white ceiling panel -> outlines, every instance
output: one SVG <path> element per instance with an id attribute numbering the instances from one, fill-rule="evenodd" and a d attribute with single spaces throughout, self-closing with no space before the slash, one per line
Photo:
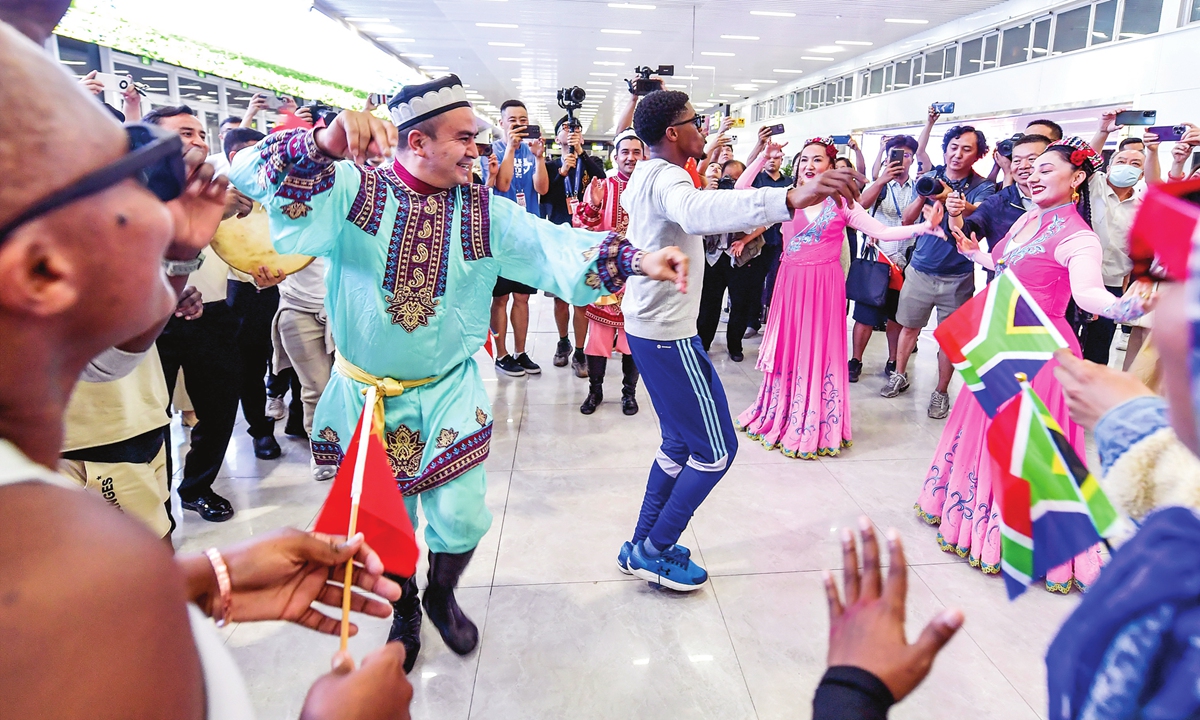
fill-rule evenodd
<path id="1" fill-rule="evenodd" d="M 320 10 L 340 18 L 433 77 L 453 71 L 478 94 L 476 104 L 497 106 L 509 97 L 524 100 L 537 122 L 549 125 L 562 115 L 555 98 L 559 87 L 581 85 L 591 100 L 581 113 L 590 134 L 601 135 L 611 130 L 615 112 L 628 98 L 624 81 L 637 65 L 675 65 L 676 78 L 665 80 L 672 87 L 688 92 L 697 103 L 736 101 L 905 38 L 941 24 L 999 4 L 1002 0 L 862 0 L 836 2 L 829 0 L 647 0 L 622 2 L 602 0 L 317 0 Z"/>

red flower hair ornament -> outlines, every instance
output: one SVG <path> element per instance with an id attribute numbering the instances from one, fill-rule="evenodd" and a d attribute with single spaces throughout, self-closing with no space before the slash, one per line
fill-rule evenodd
<path id="1" fill-rule="evenodd" d="M 1071 149 L 1069 160 L 1072 165 L 1085 169 L 1089 174 L 1098 171 L 1102 163 L 1100 157 L 1090 145 L 1077 137 L 1069 137 L 1051 144 L 1050 147 L 1061 146 Z"/>
<path id="2" fill-rule="evenodd" d="M 822 145 L 825 149 L 826 154 L 831 161 L 837 159 L 837 150 L 835 145 L 831 136 L 809 138 L 805 143 L 805 147 L 814 144 Z"/>

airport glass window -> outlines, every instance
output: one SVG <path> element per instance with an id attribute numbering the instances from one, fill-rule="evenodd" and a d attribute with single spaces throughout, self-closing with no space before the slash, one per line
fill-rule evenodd
<path id="1" fill-rule="evenodd" d="M 910 60 L 906 60 L 895 64 L 895 75 L 894 86 L 897 90 L 911 86 L 912 69 Z"/>
<path id="2" fill-rule="evenodd" d="M 1092 6 L 1086 5 L 1057 15 L 1053 41 L 1053 50 L 1052 54 L 1056 55 L 1081 49 L 1087 46 L 1088 33 Z"/>
<path id="3" fill-rule="evenodd" d="M 1030 25 L 1027 23 L 1016 27 L 1003 30 L 1000 62 L 1000 66 L 1007 66 L 1023 62 L 1028 59 L 1029 51 Z"/>
<path id="4" fill-rule="evenodd" d="M 1189 22 L 1193 22 L 1200 21 L 1200 0 L 1192 0 L 1190 13 L 1189 16 Z"/>
<path id="5" fill-rule="evenodd" d="M 912 85 L 918 85 L 922 83 L 924 60 L 924 56 L 919 55 L 912 58 Z"/>
<path id="6" fill-rule="evenodd" d="M 958 49 L 956 45 L 946 47 L 945 54 L 945 60 L 942 78 L 946 78 L 955 77 L 958 64 Z"/>
<path id="7" fill-rule="evenodd" d="M 925 83 L 935 82 L 942 79 L 944 75 L 945 49 L 925 53 L 924 60 L 923 81 Z"/>
<path id="8" fill-rule="evenodd" d="M 198 103 L 214 105 L 219 105 L 219 87 L 215 84 L 180 75 L 178 79 L 179 98 L 181 103 Z"/>
<path id="9" fill-rule="evenodd" d="M 1162 0 L 1125 0 L 1121 16 L 1120 29 L 1118 39 L 1132 39 L 1157 32 L 1162 11 Z"/>
<path id="10" fill-rule="evenodd" d="M 826 83 L 824 94 L 824 105 L 831 105 L 840 102 L 840 93 L 837 86 L 837 81 Z"/>
<path id="11" fill-rule="evenodd" d="M 997 54 L 999 47 L 999 33 L 984 36 L 983 55 L 981 65 L 981 69 L 990 69 L 997 67 Z"/>
<path id="12" fill-rule="evenodd" d="M 972 74 L 978 72 L 982 69 L 983 38 L 975 38 L 962 43 L 962 66 L 960 74 L 965 75 Z"/>
<path id="13" fill-rule="evenodd" d="M 227 108 L 229 115 L 234 115 L 240 117 L 244 115 L 254 94 L 252 90 L 244 89 L 226 88 L 226 92 Z"/>
<path id="14" fill-rule="evenodd" d="M 883 69 L 885 70 L 884 77 L 884 92 L 891 92 L 894 88 L 894 74 L 895 66 L 890 64 Z"/>
<path id="15" fill-rule="evenodd" d="M 1035 22 L 1033 28 L 1033 36 L 1030 59 L 1035 59 L 1048 56 L 1049 52 L 1049 47 L 1051 18 L 1044 18 Z"/>
<path id="16" fill-rule="evenodd" d="M 60 60 L 75 76 L 82 77 L 94 70 L 98 72 L 101 68 L 100 64 L 99 47 L 95 44 L 83 42 L 75 39 L 59 36 L 57 40 Z"/>
<path id="17" fill-rule="evenodd" d="M 1113 40 L 1117 6 L 1117 0 L 1107 0 L 1095 5 L 1095 11 L 1091 33 L 1091 44 L 1096 45 Z"/>
<path id="18" fill-rule="evenodd" d="M 883 92 L 884 68 L 874 68 L 870 73 L 869 90 L 867 94 L 872 95 L 878 94 Z"/>

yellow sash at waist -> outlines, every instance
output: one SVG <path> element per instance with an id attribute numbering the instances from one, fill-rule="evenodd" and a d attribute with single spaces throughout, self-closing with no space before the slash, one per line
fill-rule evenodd
<path id="1" fill-rule="evenodd" d="M 399 397 L 407 390 L 423 386 L 439 380 L 441 376 L 412 380 L 400 380 L 388 377 L 377 377 L 360 368 L 344 358 L 339 352 L 335 351 L 334 368 L 337 372 L 347 378 L 360 383 L 374 386 L 377 391 L 375 407 L 373 409 L 374 427 L 376 431 L 382 435 L 385 431 L 385 412 L 384 397 Z M 365 388 L 362 394 L 367 394 Z"/>

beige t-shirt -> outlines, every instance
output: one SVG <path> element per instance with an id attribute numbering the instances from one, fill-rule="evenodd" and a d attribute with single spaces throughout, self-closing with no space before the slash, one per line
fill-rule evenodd
<path id="1" fill-rule="evenodd" d="M 227 293 L 227 283 L 230 273 L 229 267 L 209 245 L 203 249 L 204 260 L 200 269 L 190 274 L 187 284 L 194 286 L 199 290 L 205 303 L 225 300 Z"/>
<path id="2" fill-rule="evenodd" d="M 166 411 L 169 403 L 163 371 L 157 351 L 153 347 L 131 373 L 119 379 L 106 382 L 92 382 L 80 381 L 76 386 L 66 411 L 65 424 L 64 452 L 101 446 L 129 439 L 166 425 L 171 421 Z"/>

